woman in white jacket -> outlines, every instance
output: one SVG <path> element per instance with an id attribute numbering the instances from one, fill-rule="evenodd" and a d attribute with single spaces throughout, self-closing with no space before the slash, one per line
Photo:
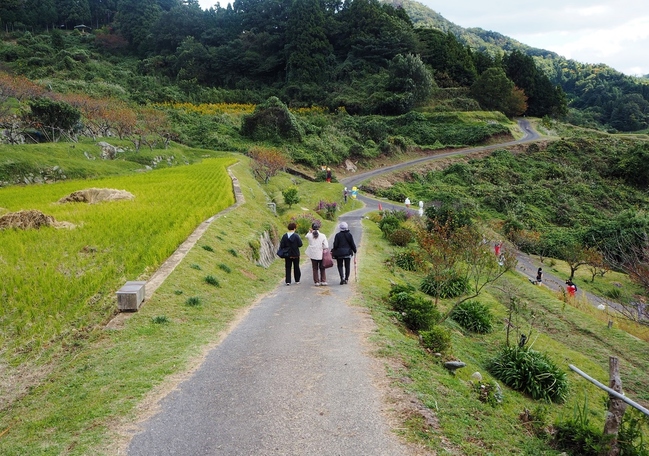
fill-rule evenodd
<path id="1" fill-rule="evenodd" d="M 315 222 L 309 231 L 306 235 L 308 246 L 306 250 L 306 254 L 311 260 L 313 272 L 313 277 L 315 286 L 327 286 L 328 284 L 326 280 L 326 270 L 323 264 L 323 250 L 329 248 L 327 237 L 319 232 L 319 226 Z"/>

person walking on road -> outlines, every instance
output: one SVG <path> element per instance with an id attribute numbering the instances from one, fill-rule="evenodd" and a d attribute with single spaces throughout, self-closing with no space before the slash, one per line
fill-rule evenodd
<path id="1" fill-rule="evenodd" d="M 311 260 L 314 282 L 315 286 L 327 286 L 328 284 L 326 280 L 326 270 L 323 264 L 323 250 L 329 248 L 327 237 L 319 232 L 319 225 L 314 222 L 306 236 L 309 245 L 306 250 L 306 254 Z"/>
<path id="2" fill-rule="evenodd" d="M 285 259 L 285 280 L 287 286 L 291 284 L 291 269 L 293 269 L 293 274 L 296 284 L 300 284 L 301 272 L 299 264 L 300 258 L 300 249 L 303 245 L 302 240 L 296 230 L 297 226 L 295 222 L 290 222 L 287 227 L 289 231 L 283 235 L 280 242 L 280 248 L 286 248 L 288 251 L 288 255 Z"/>
<path id="3" fill-rule="evenodd" d="M 341 222 L 339 226 L 339 232 L 335 235 L 333 244 L 332 255 L 337 260 L 337 268 L 339 273 L 341 285 L 348 283 L 350 272 L 351 257 L 358 252 L 352 235 L 349 231 L 348 224 L 345 222 Z"/>
<path id="4" fill-rule="evenodd" d="M 541 285 L 542 283 L 542 274 L 543 276 L 542 268 L 539 267 L 537 273 L 536 279 L 536 283 L 537 285 Z"/>

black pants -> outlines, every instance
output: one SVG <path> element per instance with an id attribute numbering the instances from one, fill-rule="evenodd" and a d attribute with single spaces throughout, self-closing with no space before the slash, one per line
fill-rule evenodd
<path id="1" fill-rule="evenodd" d="M 285 268 L 286 274 L 285 276 L 287 285 L 291 283 L 291 268 L 293 268 L 294 278 L 296 283 L 300 282 L 301 276 L 301 272 L 299 264 L 300 258 L 296 257 L 294 258 L 285 258 Z"/>
<path id="2" fill-rule="evenodd" d="M 341 280 L 349 280 L 350 274 L 350 268 L 351 258 L 347 257 L 348 258 L 336 258 L 339 275 Z M 343 263 L 344 261 L 345 275 L 343 272 Z"/>

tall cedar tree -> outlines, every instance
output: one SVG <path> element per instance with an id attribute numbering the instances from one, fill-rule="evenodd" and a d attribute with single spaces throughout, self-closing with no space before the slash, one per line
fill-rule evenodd
<path id="1" fill-rule="evenodd" d="M 328 75 L 331 71 L 331 67 L 333 56 L 333 48 L 326 34 L 326 18 L 319 0 L 295 0 L 291 7 L 288 20 L 286 49 L 287 55 L 287 79 L 289 83 L 296 82 L 306 83 L 304 82 L 320 83 L 326 80 Z"/>

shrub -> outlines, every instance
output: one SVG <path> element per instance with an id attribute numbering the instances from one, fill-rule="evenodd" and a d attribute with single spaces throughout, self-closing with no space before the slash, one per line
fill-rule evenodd
<path id="1" fill-rule="evenodd" d="M 472 301 L 466 301 L 455 307 L 450 315 L 450 317 L 465 329 L 472 332 L 484 334 L 492 331 L 494 318 L 488 307 L 480 302 L 471 300 Z"/>
<path id="2" fill-rule="evenodd" d="M 227 273 L 231 273 L 231 268 L 227 265 L 223 263 L 220 263 L 218 266 L 220 269 Z"/>
<path id="3" fill-rule="evenodd" d="M 397 228 L 387 235 L 388 241 L 397 246 L 406 247 L 413 239 L 413 234 L 410 230 L 403 228 Z"/>
<path id="4" fill-rule="evenodd" d="M 238 257 L 238 255 L 237 251 L 232 248 L 231 248 L 229 249 L 228 250 L 228 251 L 232 256 L 237 257 Z"/>
<path id="5" fill-rule="evenodd" d="M 416 331 L 430 329 L 441 317 L 440 313 L 432 301 L 420 296 L 414 294 L 414 288 L 409 288 L 403 291 L 390 292 L 389 299 L 390 303 L 394 309 L 400 313 L 400 318 L 409 329 Z"/>
<path id="6" fill-rule="evenodd" d="M 201 301 L 199 297 L 193 296 L 194 297 L 190 297 L 185 301 L 186 305 L 194 307 L 195 306 L 197 306 L 201 304 Z"/>
<path id="7" fill-rule="evenodd" d="M 152 317 L 151 321 L 155 324 L 166 324 L 170 321 L 168 317 L 164 315 L 160 315 L 158 316 Z"/>
<path id="8" fill-rule="evenodd" d="M 607 297 L 614 300 L 619 300 L 622 296 L 620 289 L 616 288 L 611 288 L 613 289 L 606 290 L 604 294 Z"/>
<path id="9" fill-rule="evenodd" d="M 493 375 L 511 388 L 529 395 L 536 400 L 540 399 L 552 402 L 561 403 L 565 401 L 568 389 L 567 375 L 557 367 L 555 363 L 544 354 L 527 347 L 504 347 L 495 358 L 489 361 L 487 368 Z"/>
<path id="10" fill-rule="evenodd" d="M 618 439 L 620 450 L 622 455 L 649 456 L 649 447 L 644 440 L 649 422 L 649 417 L 634 409 L 628 409 L 623 416 L 621 426 L 618 433 Z"/>
<path id="11" fill-rule="evenodd" d="M 398 252 L 393 255 L 391 259 L 392 262 L 402 269 L 409 271 L 416 271 L 422 268 L 424 261 L 423 256 L 416 250 L 412 249 L 406 251 Z"/>
<path id="12" fill-rule="evenodd" d="M 447 270 L 442 273 L 440 277 L 438 277 L 432 273 L 425 277 L 421 283 L 420 290 L 431 296 L 436 296 L 442 299 L 452 298 L 460 296 L 468 291 L 469 287 L 468 281 L 466 277 L 459 276 L 455 270 Z"/>
<path id="13" fill-rule="evenodd" d="M 214 250 L 211 246 L 207 245 L 203 245 L 202 248 L 207 251 L 212 252 L 214 252 Z"/>
<path id="14" fill-rule="evenodd" d="M 200 265 L 194 263 L 194 264 L 189 265 L 191 266 L 189 267 L 196 270 L 200 270 L 202 269 Z"/>
<path id="15" fill-rule="evenodd" d="M 502 395 L 502 391 L 498 383 L 493 380 L 485 383 L 480 382 L 474 383 L 474 391 L 478 394 L 478 398 L 481 402 L 486 403 L 494 407 L 501 403 L 503 398 Z"/>
<path id="16" fill-rule="evenodd" d="M 207 284 L 212 285 L 216 287 L 220 287 L 220 283 L 219 283 L 218 279 L 211 275 L 207 275 L 204 280 Z"/>
<path id="17" fill-rule="evenodd" d="M 282 194 L 284 198 L 284 203 L 289 206 L 290 209 L 294 203 L 295 204 L 299 203 L 300 199 L 299 195 L 298 194 L 298 189 L 295 187 L 290 187 L 282 191 Z"/>
<path id="18" fill-rule="evenodd" d="M 296 223 L 297 226 L 295 231 L 299 234 L 304 235 L 308 232 L 311 227 L 313 223 L 319 223 L 320 221 L 316 218 L 309 214 L 302 214 L 297 217 L 292 217 L 291 221 Z"/>
<path id="19" fill-rule="evenodd" d="M 451 336 L 449 330 L 441 326 L 435 325 L 429 330 L 420 332 L 421 342 L 424 347 L 434 352 L 438 352 L 442 353 L 448 351 L 451 347 Z"/>

